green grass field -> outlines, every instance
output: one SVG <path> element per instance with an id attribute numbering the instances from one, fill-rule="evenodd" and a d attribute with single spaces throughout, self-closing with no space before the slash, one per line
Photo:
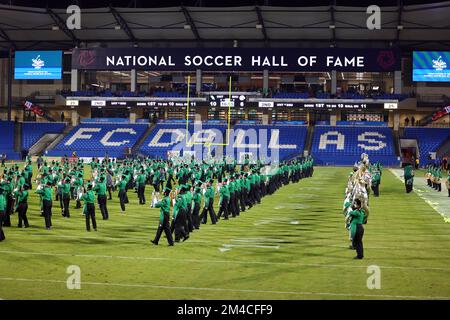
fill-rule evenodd
<path id="1" fill-rule="evenodd" d="M 164 234 L 157 248 L 148 241 L 153 238 L 157 227 L 159 211 L 148 206 L 139 206 L 136 194 L 129 192 L 130 203 L 125 214 L 120 213 L 117 195 L 109 204 L 110 220 L 105 222 L 97 209 L 98 232 L 86 232 L 81 210 L 71 209 L 71 219 L 63 219 L 55 201 L 53 213 L 53 230 L 45 231 L 43 218 L 39 216 L 37 196 L 33 194 L 28 214 L 31 224 L 30 229 L 17 229 L 17 214 L 12 217 L 14 227 L 4 229 L 8 240 L 0 244 L 0 298 L 5 299 L 450 299 L 450 225 L 415 193 L 405 194 L 403 184 L 387 168 L 383 173 L 380 198 L 371 198 L 371 213 L 364 235 L 365 259 L 361 261 L 353 260 L 355 252 L 349 249 L 341 208 L 349 168 L 318 167 L 313 177 L 282 188 L 275 195 L 264 198 L 261 204 L 233 219 L 214 225 L 203 225 L 199 231 L 195 231 L 187 242 L 168 247 Z M 67 269 L 71 264 L 81 267 L 81 290 L 69 290 L 66 285 Z M 366 283 L 369 275 L 366 268 L 371 265 L 378 265 L 381 271 L 381 289 L 368 289 Z M 147 187 L 148 202 L 152 191 Z"/>

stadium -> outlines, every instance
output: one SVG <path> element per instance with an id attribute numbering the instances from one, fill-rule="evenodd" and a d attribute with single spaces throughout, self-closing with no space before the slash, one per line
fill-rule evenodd
<path id="1" fill-rule="evenodd" d="M 370 3 L 341 0 L 325 1 L 225 1 L 219 5 L 210 0 L 149 2 L 133 1 L 25 1 L 0 1 L 0 300 L 259 300 L 450 300 L 450 164 L 450 3 L 400 0 Z"/>

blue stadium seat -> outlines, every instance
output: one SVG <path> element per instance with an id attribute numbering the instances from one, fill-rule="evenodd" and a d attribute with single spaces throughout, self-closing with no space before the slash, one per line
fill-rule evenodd
<path id="1" fill-rule="evenodd" d="M 188 96 L 184 93 L 176 92 L 177 91 L 172 92 L 158 91 L 157 90 L 154 94 L 155 97 L 168 98 L 174 98 L 185 97 Z"/>
<path id="2" fill-rule="evenodd" d="M 14 149 L 14 122 L 10 121 L 0 121 L 0 154 L 6 154 L 7 159 L 12 160 L 16 160 L 20 159 L 20 153 L 15 152 Z"/>
<path id="3" fill-rule="evenodd" d="M 273 98 L 290 99 L 306 99 L 310 97 L 309 93 L 295 93 L 297 92 L 291 93 L 287 93 L 281 92 L 273 95 Z"/>
<path id="4" fill-rule="evenodd" d="M 415 127 L 406 127 L 404 133 L 404 138 L 409 139 L 417 139 L 419 147 L 420 159 L 421 164 L 425 164 L 428 163 L 428 158 L 429 152 L 433 152 L 437 151 L 440 146 L 450 137 L 450 128 L 437 128 Z"/>
<path id="5" fill-rule="evenodd" d="M 380 162 L 385 165 L 395 165 L 399 163 L 395 154 L 392 131 L 389 127 L 359 127 L 353 126 L 349 127 L 343 126 L 316 126 L 314 132 L 311 151 L 313 156 L 318 164 L 339 165 L 352 165 L 360 158 L 361 153 L 367 153 L 372 162 Z"/>
<path id="6" fill-rule="evenodd" d="M 126 148 L 131 148 L 136 144 L 139 139 L 145 132 L 148 127 L 148 124 L 81 124 L 73 129 L 54 149 L 48 152 L 48 156 L 59 156 L 70 155 L 75 151 L 79 157 L 103 157 L 107 152 L 110 157 L 115 157 L 119 158 L 124 157 Z"/>
<path id="7" fill-rule="evenodd" d="M 43 136 L 48 133 L 62 133 L 65 127 L 65 123 L 54 123 L 50 122 L 46 123 L 32 122 L 24 122 L 22 126 L 22 149 L 28 150 Z"/>

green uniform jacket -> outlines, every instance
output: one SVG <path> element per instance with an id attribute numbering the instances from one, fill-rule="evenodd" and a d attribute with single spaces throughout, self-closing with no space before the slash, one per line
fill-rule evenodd
<path id="1" fill-rule="evenodd" d="M 3 194 L 0 194 L 0 212 L 4 212 L 6 209 L 6 200 Z"/>
<path id="2" fill-rule="evenodd" d="M 165 214 L 166 215 L 169 216 L 170 214 L 170 198 L 171 197 L 167 196 L 160 201 L 155 204 L 156 209 L 157 208 L 160 208 L 160 223 L 163 223 Z"/>
<path id="3" fill-rule="evenodd" d="M 210 199 L 213 199 L 214 197 L 214 191 L 212 187 L 211 186 L 207 188 L 205 194 L 205 206 L 208 206 L 209 204 Z"/>
<path id="4" fill-rule="evenodd" d="M 81 200 L 84 201 L 83 213 L 86 214 L 87 214 L 87 204 L 89 203 L 94 204 L 95 198 L 94 193 L 92 190 L 88 190 L 87 192 L 82 195 Z"/>
<path id="5" fill-rule="evenodd" d="M 193 200 L 195 204 L 199 204 L 199 206 L 201 206 L 202 200 L 202 196 L 201 189 L 199 188 L 197 188 L 196 191 L 193 196 Z"/>
<path id="6" fill-rule="evenodd" d="M 98 196 L 102 196 L 106 195 L 107 187 L 106 188 L 106 183 L 102 182 L 98 182 L 100 183 L 97 183 L 94 189 Z"/>
<path id="7" fill-rule="evenodd" d="M 45 186 L 43 189 L 39 190 L 36 191 L 36 193 L 41 195 L 42 196 L 42 200 L 52 201 L 53 196 L 53 192 L 51 187 L 49 187 Z"/>
<path id="8" fill-rule="evenodd" d="M 221 204 L 224 198 L 228 198 L 229 200 L 230 194 L 230 193 L 228 189 L 228 186 L 227 185 L 223 185 L 220 189 L 219 194 L 220 192 L 220 198 L 219 203 Z"/>
<path id="9" fill-rule="evenodd" d="M 353 217 L 352 218 L 350 225 L 351 236 L 352 238 L 355 236 L 356 230 L 358 224 L 362 224 L 364 221 L 364 212 L 361 208 L 360 210 L 354 210 L 350 211 L 349 215 Z"/>
<path id="10" fill-rule="evenodd" d="M 64 183 L 61 188 L 63 196 L 64 195 L 68 195 L 70 194 L 70 190 L 71 186 L 70 183 Z"/>

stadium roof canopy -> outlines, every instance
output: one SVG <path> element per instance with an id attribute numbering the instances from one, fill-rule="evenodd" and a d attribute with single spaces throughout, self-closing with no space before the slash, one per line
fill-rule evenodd
<path id="1" fill-rule="evenodd" d="M 346 1 L 314 1 L 317 6 L 267 6 L 271 1 L 253 1 L 254 5 L 226 7 L 195 6 L 192 0 L 189 6 L 183 6 L 142 8 L 135 5 L 141 1 L 133 0 L 134 6 L 129 6 L 125 3 L 115 3 L 111 6 L 92 8 L 92 4 L 105 4 L 100 1 L 90 1 L 90 6 L 81 6 L 81 30 L 68 30 L 66 24 L 67 15 L 64 1 L 59 1 L 60 5 L 51 6 L 53 9 L 21 6 L 28 1 L 8 1 L 17 5 L 0 5 L 0 49 L 69 49 L 75 47 L 129 47 L 133 46 L 148 47 L 191 47 L 195 46 L 216 47 L 232 46 L 247 47 L 260 47 L 264 46 L 277 47 L 376 47 L 399 46 L 405 49 L 433 50 L 450 48 L 450 1 L 430 4 L 404 4 L 408 1 L 395 1 L 397 5 L 381 6 L 381 30 L 369 30 L 366 25 L 368 7 L 340 5 Z M 165 1 L 166 5 L 174 1 Z M 299 1 L 289 1 L 294 4 Z M 150 4 L 144 1 L 142 5 Z M 239 1 L 244 4 L 249 2 Z"/>

